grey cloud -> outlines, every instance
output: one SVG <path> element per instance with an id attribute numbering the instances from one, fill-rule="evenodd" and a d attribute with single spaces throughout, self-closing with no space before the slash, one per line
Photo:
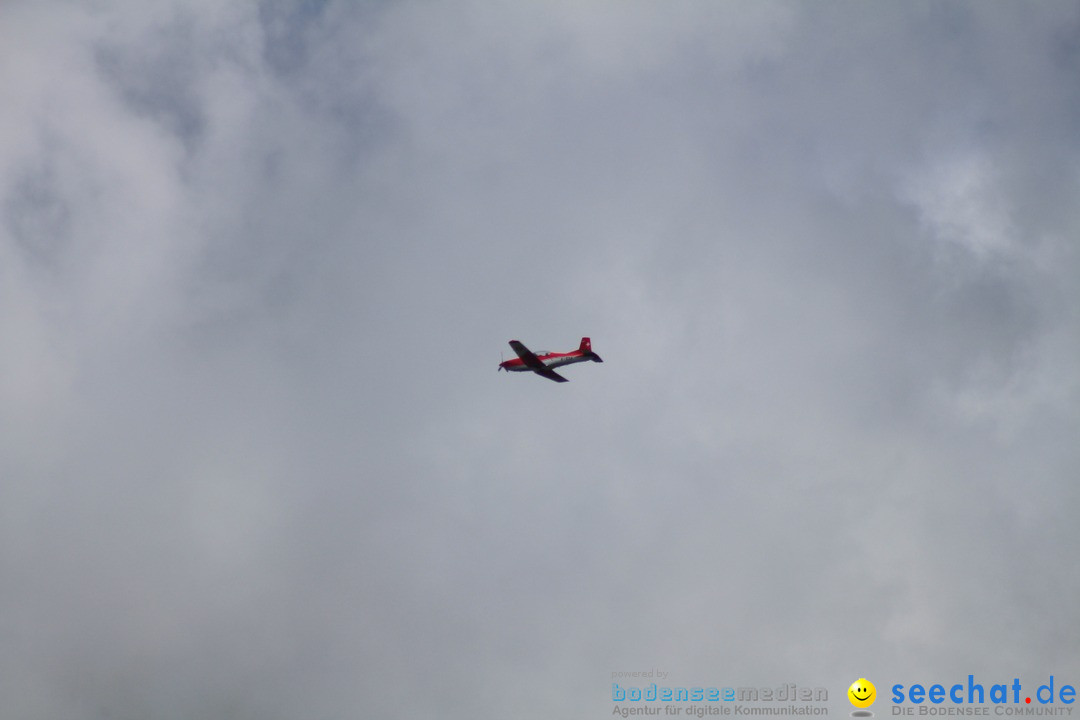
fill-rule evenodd
<path id="1" fill-rule="evenodd" d="M 1075 677 L 1074 485 L 1078 412 L 1075 99 L 1074 5 L 686 4 L 663 12 L 646 3 L 479 5 L 179 2 L 156 8 L 105 3 L 85 11 L 63 4 L 0 9 L 0 61 L 18 60 L 28 75 L 0 75 L 0 93 L 15 100 L 0 119 L 0 323 L 6 342 L 0 377 L 0 703 L 12 717 L 451 716 L 608 714 L 611 671 L 664 666 L 678 683 L 824 684 L 837 696 L 856 676 L 908 682 L 973 673 L 1038 680 Z M 566 386 L 495 372 L 509 338 L 559 350 L 590 334 L 605 364 L 570 368 Z"/>

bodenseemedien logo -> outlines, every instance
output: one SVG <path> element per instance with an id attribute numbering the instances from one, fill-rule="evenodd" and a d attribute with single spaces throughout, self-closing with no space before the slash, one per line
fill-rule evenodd
<path id="1" fill-rule="evenodd" d="M 627 717 L 634 715 L 659 715 L 703 718 L 713 716 L 828 716 L 828 690 L 823 687 L 802 686 L 795 683 L 785 683 L 775 686 L 741 686 L 720 684 L 710 685 L 671 685 L 652 682 L 644 686 L 611 682 L 612 714 Z M 612 678 L 637 677 L 655 677 L 650 673 L 612 672 Z M 667 673 L 655 676 L 666 680 Z"/>

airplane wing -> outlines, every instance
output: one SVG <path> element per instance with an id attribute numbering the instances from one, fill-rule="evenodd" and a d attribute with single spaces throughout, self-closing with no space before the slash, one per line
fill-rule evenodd
<path id="1" fill-rule="evenodd" d="M 546 367 L 540 359 L 518 340 L 512 340 L 508 343 L 525 364 L 527 366 L 535 371 L 542 370 L 546 370 Z"/>
<path id="2" fill-rule="evenodd" d="M 511 340 L 509 344 L 525 365 L 537 374 L 554 381 L 559 382 L 569 382 L 566 378 L 546 367 L 541 360 L 522 343 L 516 340 Z"/>
<path id="3" fill-rule="evenodd" d="M 536 369 L 533 371 L 537 374 L 557 382 L 568 382 L 568 379 L 562 376 L 550 369 L 545 368 L 543 369 Z"/>

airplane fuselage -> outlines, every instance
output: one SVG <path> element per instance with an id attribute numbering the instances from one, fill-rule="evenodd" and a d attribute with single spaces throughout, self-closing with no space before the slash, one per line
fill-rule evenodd
<path id="1" fill-rule="evenodd" d="M 546 367 L 551 368 L 592 360 L 592 356 L 588 356 L 578 351 L 568 353 L 537 353 L 537 357 Z M 533 368 L 528 367 L 521 358 L 514 358 L 499 364 L 502 369 L 513 372 L 534 372 Z"/>

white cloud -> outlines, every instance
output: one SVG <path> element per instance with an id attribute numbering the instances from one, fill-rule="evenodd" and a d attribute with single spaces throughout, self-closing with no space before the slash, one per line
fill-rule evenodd
<path id="1" fill-rule="evenodd" d="M 910 181 L 907 192 L 918 209 L 929 233 L 936 239 L 957 244 L 981 259 L 989 255 L 1008 255 L 1013 246 L 1014 227 L 1007 198 L 999 187 L 997 175 L 991 162 L 984 154 L 974 154 L 963 157 L 945 159 L 925 170 L 925 174 Z"/>

